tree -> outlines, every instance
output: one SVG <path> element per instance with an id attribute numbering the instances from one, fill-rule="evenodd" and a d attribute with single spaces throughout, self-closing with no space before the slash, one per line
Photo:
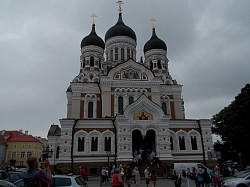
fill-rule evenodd
<path id="1" fill-rule="evenodd" d="M 241 153 L 241 158 L 243 162 L 249 164 L 250 160 L 247 158 L 250 158 L 250 85 L 248 82 L 245 87 L 241 89 L 241 93 L 237 96 L 236 96 L 234 101 L 228 106 L 223 109 L 217 114 L 213 116 L 213 123 L 212 132 L 217 135 L 220 135 L 224 144 L 227 148 L 228 151 L 232 151 L 237 153 Z"/>

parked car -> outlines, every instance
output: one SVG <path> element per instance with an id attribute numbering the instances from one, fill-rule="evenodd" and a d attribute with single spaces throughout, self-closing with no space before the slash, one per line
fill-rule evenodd
<path id="1" fill-rule="evenodd" d="M 6 171 L 2 170 L 0 170 L 0 180 L 7 180 L 8 182 L 9 178 L 8 173 Z"/>
<path id="2" fill-rule="evenodd" d="M 66 175 L 54 175 L 56 176 L 52 176 L 51 187 L 67 187 L 65 186 L 70 187 L 88 187 L 87 183 L 85 182 L 81 176 L 77 175 L 70 175 L 72 176 Z"/>
<path id="3" fill-rule="evenodd" d="M 81 176 L 77 175 L 54 175 L 52 176 L 51 187 L 88 187 L 87 183 L 85 182 Z M 24 184 L 22 179 L 19 180 L 13 183 L 18 187 L 24 187 Z"/>
<path id="4" fill-rule="evenodd" d="M 22 172 L 17 172 L 12 171 L 8 172 L 9 177 L 9 181 L 13 183 L 14 182 L 20 179 L 21 179 Z"/>
<path id="5" fill-rule="evenodd" d="M 221 185 L 224 187 L 249 187 L 250 185 L 250 171 L 246 172 L 244 172 L 235 176 L 236 177 L 231 177 L 226 179 L 221 182 Z"/>
<path id="6" fill-rule="evenodd" d="M 18 187 L 16 185 L 8 181 L 4 180 L 0 180 L 0 187 Z"/>

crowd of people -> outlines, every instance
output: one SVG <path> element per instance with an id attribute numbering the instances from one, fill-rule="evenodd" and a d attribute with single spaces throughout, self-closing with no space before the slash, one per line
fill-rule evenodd
<path id="1" fill-rule="evenodd" d="M 178 187 L 190 187 L 190 183 L 189 179 L 193 179 L 195 181 L 196 187 L 209 187 L 211 183 L 214 187 L 220 187 L 221 185 L 221 177 L 220 168 L 217 164 L 213 169 L 201 168 L 195 169 L 197 168 L 192 168 L 192 170 L 187 169 L 187 170 L 188 171 L 184 170 L 177 176 L 175 183 L 175 186 Z"/>
<path id="2" fill-rule="evenodd" d="M 135 149 L 133 153 L 133 158 L 134 164 L 138 166 L 138 164 L 139 166 L 142 159 L 146 159 L 150 164 L 151 165 L 153 165 L 157 160 L 156 154 L 153 150 L 147 149 L 146 151 L 144 150 L 140 147 L 138 151 Z"/>

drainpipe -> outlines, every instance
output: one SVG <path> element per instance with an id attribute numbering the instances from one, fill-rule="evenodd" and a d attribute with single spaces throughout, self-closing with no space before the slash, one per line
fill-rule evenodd
<path id="1" fill-rule="evenodd" d="M 117 130 L 115 124 L 115 120 L 113 117 L 112 121 L 113 127 L 114 125 L 115 135 L 115 160 L 114 158 L 115 167 L 117 167 L 117 162 L 116 164 L 117 160 Z"/>
<path id="2" fill-rule="evenodd" d="M 203 163 L 206 167 L 205 153 L 204 145 L 204 141 L 202 133 L 202 128 L 201 127 L 200 120 L 197 120 L 199 128 L 201 139 L 202 146 L 203 158 Z"/>
<path id="3" fill-rule="evenodd" d="M 75 119 L 74 121 L 74 125 L 72 127 L 72 133 L 71 148 L 71 172 L 74 173 L 73 170 L 73 152 L 74 148 L 73 150 L 74 142 L 74 129 L 79 119 Z"/>

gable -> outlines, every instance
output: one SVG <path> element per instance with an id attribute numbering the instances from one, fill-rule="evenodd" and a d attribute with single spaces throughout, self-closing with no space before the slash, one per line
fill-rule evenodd
<path id="1" fill-rule="evenodd" d="M 129 61 L 120 64 L 115 67 L 109 71 L 108 76 L 110 79 L 117 80 L 134 80 L 139 81 L 137 80 L 144 81 L 148 81 L 153 79 L 154 77 L 153 73 L 148 69 L 141 63 L 138 63 L 134 61 L 131 59 L 127 60 Z"/>

